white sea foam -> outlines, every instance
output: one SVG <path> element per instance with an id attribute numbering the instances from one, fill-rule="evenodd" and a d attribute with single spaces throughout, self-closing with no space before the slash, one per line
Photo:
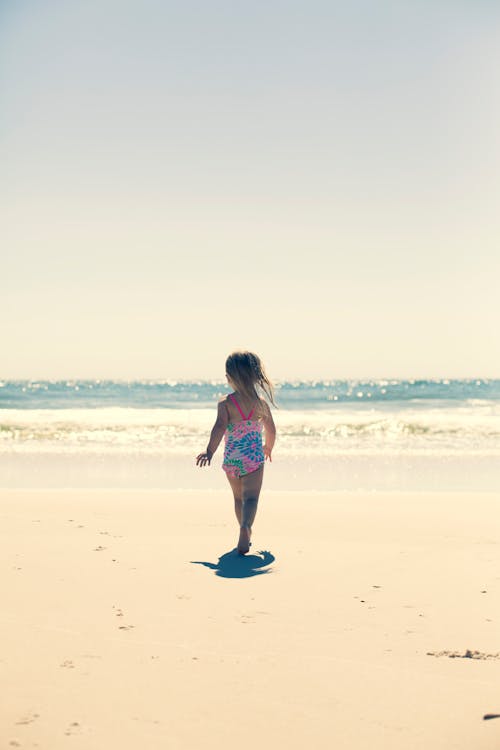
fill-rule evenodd
<path id="1" fill-rule="evenodd" d="M 455 406 L 418 408 L 410 404 L 397 408 L 353 408 L 350 404 L 319 410 L 280 410 L 275 413 L 278 435 L 277 451 L 286 456 L 377 455 L 399 454 L 416 455 L 500 455 L 500 404 L 482 401 Z M 215 409 L 152 409 L 107 407 L 96 409 L 77 408 L 65 409 L 4 409 L 0 411 L 0 453 L 137 453 L 190 455 L 205 448 L 215 413 Z"/>

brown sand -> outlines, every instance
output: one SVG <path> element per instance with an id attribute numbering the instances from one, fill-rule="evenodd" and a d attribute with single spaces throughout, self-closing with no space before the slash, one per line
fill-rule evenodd
<path id="1" fill-rule="evenodd" d="M 499 497 L 491 494 L 368 494 L 263 492 L 249 557 L 227 556 L 218 570 L 191 561 L 214 563 L 237 543 L 237 528 L 228 493 L 200 492 L 42 490 L 0 492 L 1 541 L 0 748 L 111 750 L 292 748 L 413 750 L 497 750 L 500 746 L 500 719 L 485 721 L 483 715 L 500 713 L 500 570 Z"/>

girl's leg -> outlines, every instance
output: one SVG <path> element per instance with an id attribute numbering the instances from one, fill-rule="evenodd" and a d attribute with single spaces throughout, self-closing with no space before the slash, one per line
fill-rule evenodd
<path id="1" fill-rule="evenodd" d="M 242 479 L 226 475 L 229 482 L 231 486 L 234 498 L 234 508 L 238 523 L 241 527 L 242 503 Z"/>
<path id="2" fill-rule="evenodd" d="M 242 506 L 240 526 L 240 536 L 238 544 L 238 551 L 243 554 L 248 553 L 252 526 L 256 514 L 263 478 L 264 466 L 249 474 L 245 475 L 241 478 L 242 488 Z"/>

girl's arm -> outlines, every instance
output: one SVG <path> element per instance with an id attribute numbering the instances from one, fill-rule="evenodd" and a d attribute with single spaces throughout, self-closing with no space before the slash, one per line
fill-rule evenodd
<path id="1" fill-rule="evenodd" d="M 202 466 L 209 465 L 213 455 L 217 449 L 224 435 L 228 422 L 228 415 L 227 408 L 222 400 L 218 405 L 218 412 L 216 420 L 211 432 L 209 442 L 206 451 L 198 455 L 196 459 L 196 465 Z"/>
<path id="2" fill-rule="evenodd" d="M 271 456 L 276 437 L 276 429 L 270 408 L 266 402 L 263 419 L 265 442 L 263 447 L 265 459 L 273 460 Z"/>

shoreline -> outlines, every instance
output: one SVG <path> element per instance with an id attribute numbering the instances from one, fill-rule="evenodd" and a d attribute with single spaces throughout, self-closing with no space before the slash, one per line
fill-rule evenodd
<path id="1" fill-rule="evenodd" d="M 500 492 L 500 463 L 497 456 L 412 456 L 404 455 L 370 456 L 284 456 L 277 454 L 274 461 L 266 464 L 264 487 L 274 491 L 332 491 L 383 492 L 388 491 L 413 492 Z M 15 488 L 36 489 L 40 488 L 135 489 L 190 490 L 227 489 L 228 485 L 220 466 L 222 455 L 217 454 L 211 466 L 201 469 L 194 464 L 194 456 L 189 455 L 97 454 L 93 455 L 53 453 L 0 453 L 0 484 L 5 489 Z"/>
<path id="2" fill-rule="evenodd" d="M 500 493 L 494 490 L 423 490 L 373 489 L 369 490 L 359 489 L 346 490 L 342 489 L 328 490 L 315 488 L 307 489 L 273 489 L 264 487 L 261 492 L 261 498 L 266 495 L 278 496 L 291 494 L 295 496 L 305 495 L 330 496 L 349 499 L 354 496 L 400 497 L 416 500 L 426 496 L 437 496 L 441 498 L 452 498 L 458 495 L 469 498 L 472 502 L 477 495 L 484 498 L 498 499 L 500 508 Z M 133 495 L 144 493 L 154 495 L 226 495 L 231 502 L 231 491 L 229 486 L 224 485 L 218 488 L 208 487 L 204 489 L 190 488 L 136 487 L 70 487 L 0 487 L 0 503 L 3 496 L 17 493 L 31 495 L 50 493 L 67 494 L 90 494 L 101 493 L 109 495 L 121 495 L 126 494 Z"/>

